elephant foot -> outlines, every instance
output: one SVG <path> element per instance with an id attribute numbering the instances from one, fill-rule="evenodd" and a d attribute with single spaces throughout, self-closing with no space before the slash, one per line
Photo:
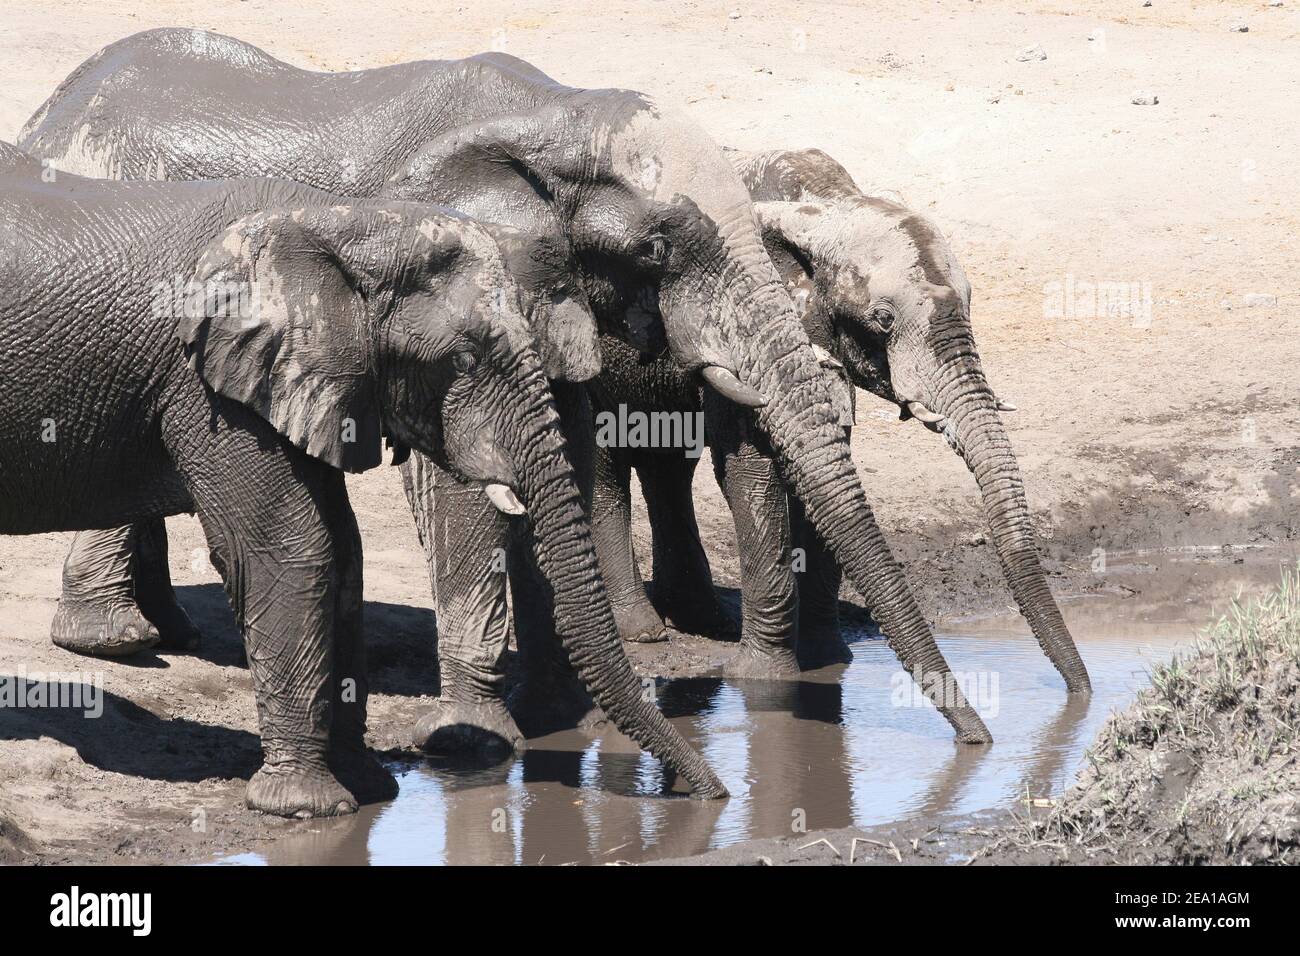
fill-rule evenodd
<path id="1" fill-rule="evenodd" d="M 583 685 L 575 679 L 538 679 L 525 677 L 523 684 L 511 696 L 510 709 L 523 733 L 530 738 L 568 729 L 594 730 L 603 726 L 607 720 L 603 712 L 593 701 Z"/>
<path id="2" fill-rule="evenodd" d="M 711 582 L 706 577 L 697 585 L 690 582 L 683 583 L 653 582 L 651 588 L 654 609 L 663 612 L 663 618 L 672 628 L 685 633 L 713 638 L 717 640 L 734 641 L 740 637 L 740 627 L 738 621 L 718 599 Z"/>
<path id="3" fill-rule="evenodd" d="M 105 605 L 60 599 L 51 627 L 51 637 L 55 645 L 76 653 L 94 656 L 111 657 L 127 656 L 156 646 L 160 640 L 159 631 L 141 613 L 134 603 L 127 601 L 116 601 Z"/>
<path id="4" fill-rule="evenodd" d="M 304 768 L 300 765 L 283 765 L 265 765 L 250 779 L 246 791 L 246 804 L 249 809 L 272 815 L 303 819 L 315 817 L 339 816 L 357 812 L 358 799 L 327 770 Z"/>
<path id="5" fill-rule="evenodd" d="M 631 643 L 656 643 L 669 641 L 672 635 L 671 629 L 667 627 L 654 608 L 648 601 L 642 600 L 629 605 L 614 608 L 616 624 L 621 640 Z"/>
<path id="6" fill-rule="evenodd" d="M 664 617 L 672 627 L 685 633 L 703 636 L 722 641 L 736 641 L 740 635 L 739 624 L 723 605 L 715 599 L 684 601 L 665 599 L 663 606 L 669 609 Z"/>
<path id="7" fill-rule="evenodd" d="M 201 633 L 172 594 L 157 598 L 142 593 L 137 595 L 137 602 L 144 617 L 155 626 L 159 638 L 158 649 L 190 652 L 197 650 L 201 641 Z"/>
<path id="8" fill-rule="evenodd" d="M 527 749 L 525 738 L 504 703 L 499 698 L 470 703 L 438 699 L 432 708 L 418 719 L 413 732 L 413 742 L 416 747 L 431 753 L 448 754 L 502 755 Z"/>
<path id="9" fill-rule="evenodd" d="M 796 650 L 798 662 L 802 668 L 809 669 L 837 664 L 851 663 L 853 659 L 852 650 L 842 637 L 837 623 L 823 626 L 813 625 L 800 630 Z"/>
<path id="10" fill-rule="evenodd" d="M 736 654 L 724 665 L 723 672 L 727 677 L 745 679 L 774 680 L 797 680 L 800 674 L 800 666 L 794 651 L 785 645 L 774 645 L 742 640 Z"/>
<path id="11" fill-rule="evenodd" d="M 365 804 L 388 801 L 396 798 L 400 789 L 396 779 L 365 745 L 337 747 L 331 751 L 329 762 L 330 769 L 343 787 L 357 798 L 359 804 Z"/>

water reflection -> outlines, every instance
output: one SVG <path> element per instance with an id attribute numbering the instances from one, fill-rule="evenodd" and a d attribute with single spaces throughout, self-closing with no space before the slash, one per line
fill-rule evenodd
<path id="1" fill-rule="evenodd" d="M 1150 611 L 1123 604 L 1126 615 L 1067 609 L 1095 688 L 1091 699 L 1068 698 L 1057 675 L 1017 617 L 939 636 L 940 647 L 955 671 L 983 674 L 997 693 L 975 702 L 997 742 L 988 748 L 956 745 L 949 726 L 928 703 L 899 706 L 896 659 L 882 640 L 858 635 L 851 664 L 810 673 L 798 682 L 731 681 L 715 677 L 674 680 L 660 688 L 659 705 L 680 731 L 702 752 L 730 789 L 731 800 L 703 802 L 687 799 L 652 759 L 614 731 L 593 737 L 573 731 L 533 740 L 527 753 L 496 766 L 469 767 L 452 762 L 422 761 L 396 766 L 402 789 L 398 800 L 342 820 L 305 823 L 303 833 L 281 840 L 265 852 L 230 858 L 231 863 L 514 864 L 598 863 L 689 855 L 754 837 L 788 835 L 796 822 L 809 829 L 870 825 L 937 813 L 967 813 L 1061 791 L 1079 768 L 1086 747 L 1111 711 L 1126 704 L 1148 679 L 1149 668 L 1189 642 L 1209 611 L 1169 599 Z"/>

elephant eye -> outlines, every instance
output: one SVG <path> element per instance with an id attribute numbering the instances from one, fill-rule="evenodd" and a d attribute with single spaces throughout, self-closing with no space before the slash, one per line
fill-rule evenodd
<path id="1" fill-rule="evenodd" d="M 453 354 L 452 361 L 453 366 L 458 373 L 467 374 L 475 368 L 478 362 L 478 357 L 473 351 L 465 350 Z"/>
<path id="2" fill-rule="evenodd" d="M 888 333 L 892 328 L 895 321 L 895 315 L 892 309 L 882 306 L 877 306 L 871 310 L 871 321 L 881 332 Z"/>
<path id="3" fill-rule="evenodd" d="M 666 264 L 668 256 L 668 247 L 667 240 L 662 236 L 654 236 L 640 244 L 636 251 L 637 257 L 649 265 L 662 266 Z"/>

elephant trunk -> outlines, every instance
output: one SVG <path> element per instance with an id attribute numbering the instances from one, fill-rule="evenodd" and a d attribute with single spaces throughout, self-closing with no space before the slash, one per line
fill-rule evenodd
<path id="1" fill-rule="evenodd" d="M 1091 686 L 1088 674 L 1047 583 L 1041 565 L 1020 470 L 992 393 L 975 358 L 973 341 L 967 345 L 948 343 L 961 357 L 952 357 L 942 366 L 935 395 L 936 411 L 949 417 L 949 432 L 980 490 L 995 549 L 1014 598 L 1042 648 L 1062 676 L 1070 693 L 1090 693 Z"/>
<path id="2" fill-rule="evenodd" d="M 758 413 L 759 421 L 782 460 L 783 467 L 812 522 L 871 611 L 897 657 L 952 726 L 961 742 L 980 743 L 992 741 L 988 729 L 963 695 L 911 593 L 902 570 L 895 561 L 865 497 L 845 437 L 832 404 L 829 383 L 805 335 L 795 323 L 777 319 L 753 331 L 740 371 L 745 381 L 770 399 Z M 767 315 L 782 309 L 780 288 L 769 287 L 754 297 L 771 296 Z M 752 312 L 764 313 L 750 302 Z"/>
<path id="3" fill-rule="evenodd" d="M 644 689 L 626 657 L 598 565 L 585 508 L 560 434 L 560 422 L 539 365 L 524 376 L 523 385 L 512 404 L 519 444 L 503 441 L 515 465 L 519 488 L 531 522 L 534 552 L 540 571 L 552 590 L 556 631 L 573 667 L 596 703 L 619 730 L 688 780 L 695 797 L 718 798 L 727 796 L 727 790 L 700 755 L 673 728 Z"/>

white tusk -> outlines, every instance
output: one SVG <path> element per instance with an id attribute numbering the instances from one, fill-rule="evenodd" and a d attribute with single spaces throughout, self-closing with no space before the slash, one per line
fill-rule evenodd
<path id="1" fill-rule="evenodd" d="M 704 366 L 701 372 L 703 379 L 722 396 L 740 405 L 755 408 L 767 405 L 767 399 L 754 389 L 740 381 L 736 375 L 729 370 L 717 365 Z"/>
<path id="2" fill-rule="evenodd" d="M 813 344 L 812 349 L 816 358 L 823 366 L 838 370 L 843 368 L 843 364 L 827 350 L 819 345 Z"/>
<path id="3" fill-rule="evenodd" d="M 1018 406 L 1002 399 L 997 399 L 996 406 L 997 410 L 1002 411 L 1013 412 L 1018 410 Z"/>
<path id="4" fill-rule="evenodd" d="M 912 415 L 920 421 L 926 424 L 935 424 L 944 421 L 945 416 L 933 412 L 921 403 L 916 401 L 910 401 L 907 406 Z"/>
<path id="5" fill-rule="evenodd" d="M 514 493 L 508 486 L 497 483 L 489 483 L 484 488 L 484 492 L 493 505 L 504 514 L 517 516 L 526 514 L 526 509 Z"/>

